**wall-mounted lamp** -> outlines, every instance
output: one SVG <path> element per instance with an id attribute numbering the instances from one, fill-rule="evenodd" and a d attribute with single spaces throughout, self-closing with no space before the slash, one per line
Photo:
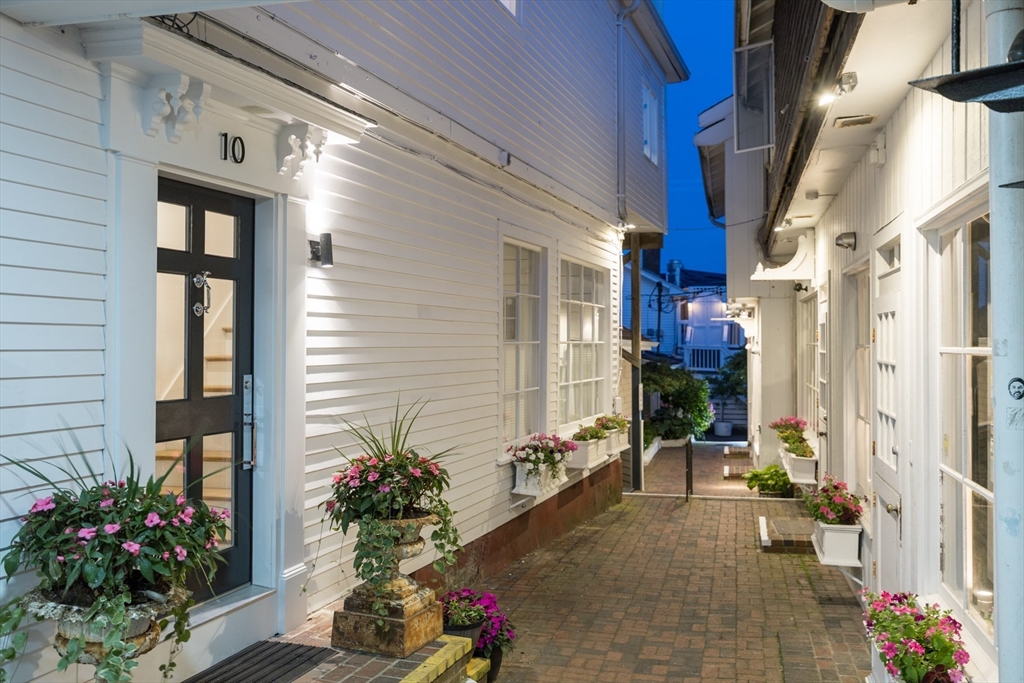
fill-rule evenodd
<path id="1" fill-rule="evenodd" d="M 790 217 L 786 217 L 783 221 L 781 225 L 776 226 L 774 229 L 775 232 L 780 232 L 787 229 L 791 228 L 794 220 Z"/>
<path id="2" fill-rule="evenodd" d="M 857 234 L 854 232 L 845 232 L 838 235 L 835 239 L 835 246 L 846 249 L 856 250 L 857 238 Z"/>
<path id="3" fill-rule="evenodd" d="M 332 238 L 330 233 L 323 233 L 319 235 L 319 241 L 313 240 L 309 240 L 310 252 L 310 260 L 316 263 L 322 268 L 328 268 L 333 267 L 333 259 Z"/>
<path id="4" fill-rule="evenodd" d="M 796 282 L 793 287 L 793 290 L 797 292 L 805 291 L 809 291 L 808 287 L 802 283 Z"/>

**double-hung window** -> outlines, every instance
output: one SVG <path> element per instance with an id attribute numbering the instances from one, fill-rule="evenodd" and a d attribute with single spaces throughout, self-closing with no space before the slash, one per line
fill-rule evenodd
<path id="1" fill-rule="evenodd" d="M 956 604 L 991 634 L 994 582 L 993 459 L 993 421 L 991 359 L 991 312 L 989 219 L 984 215 L 942 236 L 940 260 L 941 275 L 939 428 L 940 432 L 941 530 L 940 560 L 942 581 Z"/>
<path id="2" fill-rule="evenodd" d="M 503 441 L 507 444 L 540 430 L 540 383 L 541 379 L 540 364 L 540 252 L 525 247 L 506 243 L 503 248 Z"/>
<path id="3" fill-rule="evenodd" d="M 607 373 L 606 272 L 562 259 L 560 275 L 559 338 L 559 423 L 564 424 L 589 418 L 604 411 L 605 378 Z"/>
<path id="4" fill-rule="evenodd" d="M 652 89 L 645 84 L 643 88 L 643 152 L 653 163 L 658 164 L 659 110 L 658 99 Z"/>

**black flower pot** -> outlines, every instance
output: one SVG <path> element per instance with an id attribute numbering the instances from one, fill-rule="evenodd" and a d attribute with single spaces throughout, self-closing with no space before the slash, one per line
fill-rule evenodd
<path id="1" fill-rule="evenodd" d="M 492 649 L 490 658 L 491 666 L 487 679 L 488 683 L 492 683 L 497 680 L 503 657 L 503 650 L 497 646 Z"/>
<path id="2" fill-rule="evenodd" d="M 458 625 L 444 624 L 443 629 L 444 634 L 468 638 L 472 641 L 474 648 L 479 639 L 484 624 L 485 618 L 472 624 L 464 625 Z"/>

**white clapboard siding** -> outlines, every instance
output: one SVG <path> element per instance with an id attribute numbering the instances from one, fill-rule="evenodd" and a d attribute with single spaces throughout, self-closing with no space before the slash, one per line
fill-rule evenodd
<path id="1" fill-rule="evenodd" d="M 818 277 L 828 281 L 831 292 L 847 291 L 853 284 L 843 274 L 845 269 L 863 260 L 865 249 L 870 249 L 872 235 L 891 221 L 902 221 L 904 244 L 925 239 L 913 228 L 914 221 L 988 169 L 988 114 L 984 107 L 974 104 L 960 104 L 913 87 L 885 126 L 886 162 L 882 167 L 872 166 L 866 156 L 859 161 L 818 224 Z M 984 19 L 981 3 L 973 2 L 966 6 L 962 23 L 962 54 L 966 69 L 984 66 Z M 832 340 L 855 338 L 857 332 L 842 327 L 844 321 L 852 321 L 851 298 L 832 296 L 829 303 L 829 317 L 833 325 L 840 325 L 832 334 Z M 952 40 L 947 38 L 922 75 L 927 77 L 948 73 Z M 838 348 L 829 353 L 830 377 L 843 378 L 848 370 L 842 351 Z M 845 405 L 846 399 L 855 400 L 854 392 L 832 391 L 832 415 L 841 416 L 854 407 Z M 834 249 L 834 240 L 841 232 L 857 232 L 857 250 Z M 830 420 L 830 440 L 837 444 L 854 437 L 844 434 L 846 425 L 842 419 Z M 904 247 L 904 253 L 924 253 L 912 244 Z"/>
<path id="2" fill-rule="evenodd" d="M 497 2 L 461 3 L 421 2 L 337 2 L 273 6 L 269 11 L 281 20 L 386 81 L 401 86 L 406 92 L 610 211 L 614 211 L 615 175 L 615 10 L 608 3 L 558 2 L 533 3 L 523 10 L 520 24 Z"/>
<path id="3" fill-rule="evenodd" d="M 500 450 L 500 223 L 508 223 L 545 241 L 548 299 L 545 338 L 546 429 L 557 429 L 557 310 L 559 259 L 565 257 L 608 270 L 611 287 L 610 330 L 617 330 L 620 245 L 612 230 L 561 204 L 522 183 L 514 183 L 507 194 L 475 182 L 438 164 L 427 155 L 439 157 L 483 178 L 493 172 L 486 164 L 461 154 L 433 136 L 400 125 L 385 115 L 375 133 L 395 144 L 386 144 L 366 135 L 358 146 L 330 148 L 318 165 L 315 191 L 319 224 L 333 235 L 335 268 L 311 271 L 307 283 L 307 406 L 305 539 L 309 562 L 319 550 L 320 558 L 310 578 L 310 610 L 330 603 L 356 584 L 352 569 L 354 533 L 321 532 L 322 503 L 326 498 L 331 475 L 359 452 L 341 420 L 372 424 L 379 433 L 393 416 L 396 397 L 401 394 L 403 405 L 428 398 L 411 441 L 431 453 L 454 449 L 444 460 L 453 481 L 448 497 L 465 543 L 474 540 L 511 519 L 512 466 L 496 464 Z M 404 568 L 410 570 L 433 559 L 432 549 Z M 618 374 L 618 359 L 609 351 L 609 378 Z"/>
<path id="4" fill-rule="evenodd" d="M 17 461 L 29 461 L 54 482 L 70 483 L 69 473 L 103 472 L 105 275 L 106 159 L 101 147 L 101 78 L 96 67 L 79 56 L 82 48 L 55 30 L 27 30 L 0 16 L 0 212 L 0 453 Z M 20 525 L 19 518 L 50 485 L 6 462 L 0 466 L 0 549 L 7 546 Z M 19 676 L 34 675 L 46 681 L 73 680 L 91 675 L 72 666 L 65 674 L 56 674 L 48 634 L 33 628 L 25 658 L 38 664 L 22 667 Z M 28 588 L 27 578 L 16 577 L 4 594 Z"/>
<path id="5" fill-rule="evenodd" d="M 626 165 L 626 182 L 627 204 L 631 216 L 634 212 L 655 226 L 667 225 L 665 184 L 666 180 L 666 134 L 664 77 L 655 66 L 657 62 L 634 26 L 629 25 L 628 38 L 625 42 L 625 75 Z M 643 103 L 643 85 L 648 86 L 658 99 L 658 121 L 656 163 L 644 154 Z"/>

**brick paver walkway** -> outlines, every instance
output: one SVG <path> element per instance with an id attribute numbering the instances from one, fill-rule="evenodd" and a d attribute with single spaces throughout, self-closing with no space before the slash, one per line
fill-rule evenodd
<path id="1" fill-rule="evenodd" d="M 624 502 L 519 561 L 485 583 L 483 589 L 495 592 L 522 635 L 513 653 L 505 659 L 499 680 L 505 683 L 639 682 L 702 683 L 741 681 L 800 683 L 831 681 L 861 683 L 870 671 L 870 657 L 853 593 L 836 569 L 819 565 L 813 556 L 760 554 L 754 539 L 757 516 L 798 516 L 797 502 L 740 501 L 627 496 Z"/>
<path id="2" fill-rule="evenodd" d="M 723 456 L 724 448 L 721 444 L 695 444 L 693 458 L 693 495 L 757 497 L 757 492 L 748 489 L 743 479 L 723 479 L 723 466 L 750 465 L 750 460 L 725 459 Z M 644 490 L 649 493 L 680 494 L 685 493 L 685 448 L 673 448 L 661 448 L 645 470 Z"/>

